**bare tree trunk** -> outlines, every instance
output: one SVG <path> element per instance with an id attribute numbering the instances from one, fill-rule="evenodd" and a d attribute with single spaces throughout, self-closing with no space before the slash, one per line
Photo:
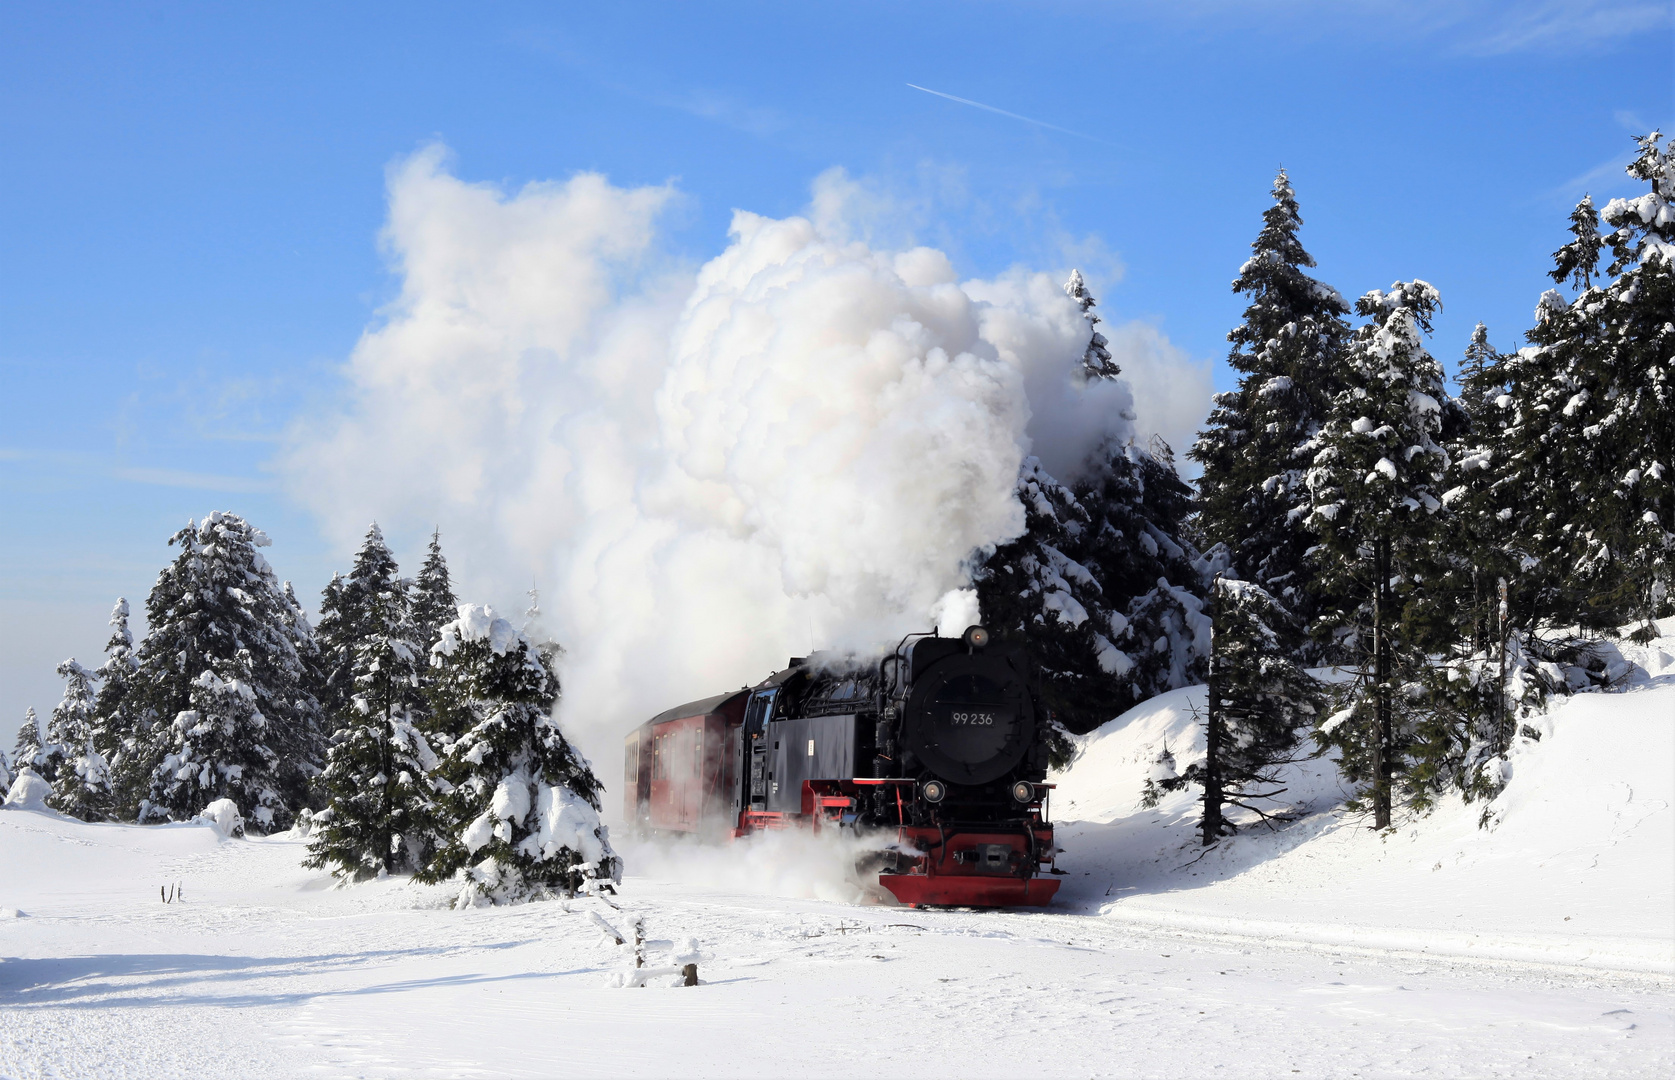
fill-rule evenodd
<path id="1" fill-rule="evenodd" d="M 1507 722 L 1506 689 L 1507 661 L 1507 648 L 1509 636 L 1509 621 L 1508 586 L 1503 576 L 1498 582 L 1497 632 L 1498 650 L 1498 668 L 1494 720 L 1495 753 L 1504 755 L 1507 751 L 1511 740 Z"/>
<path id="2" fill-rule="evenodd" d="M 379 771 L 385 778 L 379 794 L 379 821 L 376 834 L 380 839 L 381 847 L 379 859 L 387 873 L 391 869 L 393 832 L 390 827 L 391 817 L 391 788 L 393 781 L 393 758 L 390 735 L 392 726 L 393 702 L 388 676 L 384 680 L 384 692 L 385 707 L 383 730 L 379 732 Z"/>
<path id="3" fill-rule="evenodd" d="M 1221 769 L 1222 737 L 1224 721 L 1221 686 L 1217 656 L 1220 645 L 1219 636 L 1216 632 L 1215 619 L 1220 612 L 1220 591 L 1221 579 L 1219 574 L 1212 586 L 1211 595 L 1212 640 L 1207 684 L 1206 757 L 1203 769 L 1203 789 L 1202 844 L 1209 847 L 1221 834 L 1225 824 L 1223 812 L 1224 795 Z"/>
<path id="4" fill-rule="evenodd" d="M 1375 828 L 1382 830 L 1390 827 L 1392 815 L 1391 783 L 1393 772 L 1392 752 L 1393 732 L 1389 681 L 1390 673 L 1388 631 L 1386 624 L 1388 618 L 1389 556 L 1388 540 L 1382 539 L 1375 541 L 1376 550 L 1375 565 L 1377 576 L 1374 599 L 1373 635 L 1374 639 L 1375 727 L 1373 744 L 1374 802 Z"/>

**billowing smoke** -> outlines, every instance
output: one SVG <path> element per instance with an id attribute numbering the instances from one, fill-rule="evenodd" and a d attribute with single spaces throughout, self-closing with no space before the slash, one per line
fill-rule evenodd
<path id="1" fill-rule="evenodd" d="M 940 620 L 957 630 L 974 615 L 967 562 L 974 551 L 1019 534 L 1024 517 L 1012 491 L 1021 459 L 1032 452 L 1065 478 L 1102 439 L 1133 437 L 1134 395 L 1120 382 L 1087 386 L 1073 376 L 1088 327 L 1052 276 L 1015 272 L 995 280 L 959 282 L 946 256 L 927 248 L 882 252 L 853 239 L 827 206 L 816 222 L 736 213 L 727 250 L 693 273 L 659 254 L 657 217 L 676 195 L 670 188 L 617 189 L 595 174 L 528 186 L 514 195 L 455 179 L 434 147 L 392 169 L 386 245 L 402 278 L 402 292 L 350 356 L 348 404 L 297 428 L 281 463 L 292 488 L 348 551 L 372 517 L 397 530 L 442 526 L 445 548 L 470 599 L 509 602 L 538 580 L 547 627 L 565 647 L 563 718 L 608 769 L 627 726 L 674 703 L 752 682 L 815 646 L 865 647 Z M 1113 331 L 1119 362 L 1161 367 L 1172 356 L 1167 341 Z M 1204 386 L 1192 424 L 1208 404 L 1204 373 L 1191 367 L 1160 380 Z"/>

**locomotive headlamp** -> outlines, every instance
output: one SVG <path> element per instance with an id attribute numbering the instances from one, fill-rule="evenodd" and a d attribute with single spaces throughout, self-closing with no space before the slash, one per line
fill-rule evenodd
<path id="1" fill-rule="evenodd" d="M 939 803 L 945 798 L 947 791 L 945 784 L 937 779 L 925 781 L 921 788 L 921 794 L 925 801 L 933 804 Z"/>
<path id="2" fill-rule="evenodd" d="M 990 634 L 986 629 L 978 624 L 967 628 L 963 636 L 965 644 L 973 648 L 985 648 L 990 640 Z"/>
<path id="3" fill-rule="evenodd" d="M 1012 785 L 1011 792 L 1012 797 L 1018 804 L 1027 804 L 1033 802 L 1035 798 L 1035 790 L 1034 785 L 1027 781 L 1021 780 Z"/>

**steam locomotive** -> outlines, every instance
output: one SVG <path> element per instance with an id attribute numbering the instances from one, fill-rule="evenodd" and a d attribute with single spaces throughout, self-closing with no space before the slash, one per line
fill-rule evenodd
<path id="1" fill-rule="evenodd" d="M 669 709 L 637 728 L 625 738 L 625 817 L 640 834 L 692 834 L 711 839 L 732 839 L 775 828 L 842 829 L 886 843 L 861 870 L 908 906 L 1028 906 L 1048 904 L 1058 887 L 1053 830 L 1048 813 L 1047 750 L 1024 655 L 975 625 L 958 638 L 910 634 L 888 656 L 864 661 L 825 653 L 798 659 L 758 685 Z"/>

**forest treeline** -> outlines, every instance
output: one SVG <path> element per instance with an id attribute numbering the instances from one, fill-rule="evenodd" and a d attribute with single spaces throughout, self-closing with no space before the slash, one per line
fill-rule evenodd
<path id="1" fill-rule="evenodd" d="M 1208 681 L 1205 758 L 1172 776 L 1166 762 L 1151 793 L 1193 785 L 1203 792 L 1205 843 L 1232 830 L 1227 811 L 1275 789 L 1280 767 L 1306 752 L 1333 752 L 1377 828 L 1388 828 L 1398 807 L 1423 810 L 1449 790 L 1480 799 L 1498 792 L 1521 717 L 1552 695 L 1612 683 L 1628 671 L 1610 639 L 1625 625 L 1639 641 L 1654 636 L 1653 619 L 1671 614 L 1675 447 L 1675 189 L 1668 146 L 1657 132 L 1640 138 L 1627 174 L 1648 187 L 1639 197 L 1576 205 L 1522 349 L 1499 351 L 1481 322 L 1464 348 L 1456 393 L 1426 343 L 1442 298 L 1425 280 L 1400 281 L 1351 302 L 1312 275 L 1296 192 L 1282 170 L 1249 257 L 1231 285 L 1249 304 L 1229 338 L 1238 388 L 1220 395 L 1189 456 L 1203 468 L 1194 492 L 1180 481 L 1168 446 L 1108 446 L 1073 485 L 1061 485 L 1030 461 L 1019 484 L 1029 531 L 984 561 L 976 577 L 986 623 L 1032 650 L 1057 718 L 1070 732 L 1086 732 L 1129 704 L 1170 688 Z M 1095 328 L 1082 366 L 1088 379 L 1120 374 Z M 1066 288 L 1096 323 L 1079 275 Z M 1316 679 L 1308 669 L 1336 668 L 1338 679 Z"/>
<path id="2" fill-rule="evenodd" d="M 1637 198 L 1577 204 L 1521 349 L 1500 351 L 1481 323 L 1465 345 L 1455 391 L 1426 344 L 1442 297 L 1425 280 L 1400 281 L 1350 302 L 1310 271 L 1297 195 L 1283 170 L 1234 288 L 1249 304 L 1229 338 L 1238 387 L 1220 395 L 1189 456 L 1203 468 L 1195 487 L 1182 480 L 1169 445 L 1113 439 L 1063 482 L 1029 457 L 1018 479 L 1025 533 L 972 559 L 983 622 L 1032 654 L 1061 760 L 1081 734 L 1153 694 L 1208 681 L 1205 759 L 1158 776 L 1152 794 L 1193 785 L 1203 793 L 1205 844 L 1233 830 L 1228 811 L 1272 790 L 1280 768 L 1303 754 L 1332 751 L 1378 829 L 1452 791 L 1480 799 L 1499 791 L 1522 717 L 1553 695 L 1612 683 L 1627 670 L 1609 640 L 1625 625 L 1642 640 L 1671 609 L 1671 551 L 1675 544 L 1675 181 L 1668 144 L 1652 132 L 1626 171 L 1648 189 Z M 436 537 L 417 577 L 404 580 L 375 526 L 349 571 L 326 586 L 317 629 L 258 553 L 267 538 L 237 516 L 215 513 L 171 538 L 179 552 L 147 597 L 147 636 L 136 648 L 119 601 L 104 662 L 95 670 L 64 662 L 65 696 L 44 723 L 30 711 L 11 762 L 51 786 L 50 805 L 87 820 L 180 821 L 227 797 L 262 831 L 309 825 L 312 860 L 353 878 L 403 870 L 437 881 L 462 872 L 472 896 L 513 896 L 617 872 L 597 819 L 600 783 L 553 723 L 555 645 L 537 643 L 485 608 L 457 605 Z M 1120 378 L 1084 280 L 1074 272 L 1065 287 L 1089 323 L 1077 378 Z"/>
<path id="3" fill-rule="evenodd" d="M 616 879 L 621 869 L 598 819 L 600 783 L 551 717 L 560 690 L 551 643 L 539 643 L 485 606 L 458 605 L 436 534 L 417 577 L 404 579 L 376 524 L 370 529 L 348 575 L 336 575 L 323 591 L 318 628 L 311 625 L 288 582 L 281 584 L 260 552 L 270 539 L 237 515 L 217 512 L 179 531 L 168 541 L 177 551 L 145 601 L 148 631 L 136 647 L 126 600 L 116 602 L 103 664 L 91 671 L 72 659 L 59 666 L 66 693 L 44 724 L 29 710 L 11 761 L 47 787 L 46 805 L 79 818 L 147 823 L 190 820 L 218 800 L 232 800 L 247 827 L 266 833 L 298 826 L 309 836 L 309 863 L 354 880 L 407 871 L 428 882 L 461 877 L 463 902 L 512 900 L 548 892 L 573 892 L 587 880 Z"/>

